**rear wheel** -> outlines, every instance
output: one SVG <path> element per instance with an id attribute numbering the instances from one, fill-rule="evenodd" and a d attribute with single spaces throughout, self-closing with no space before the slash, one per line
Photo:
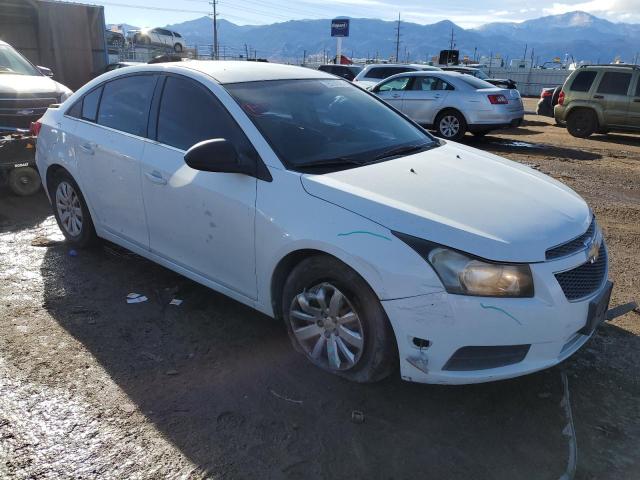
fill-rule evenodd
<path id="1" fill-rule="evenodd" d="M 593 134 L 598 127 L 597 118 L 594 111 L 587 109 L 583 109 L 581 108 L 570 113 L 570 114 L 567 120 L 567 130 L 572 136 L 580 138 L 586 138 Z"/>
<path id="2" fill-rule="evenodd" d="M 436 119 L 435 126 L 438 135 L 449 140 L 458 141 L 464 137 L 467 127 L 463 116 L 459 112 L 452 110 L 441 112 Z"/>
<path id="3" fill-rule="evenodd" d="M 385 313 L 377 297 L 365 281 L 353 270 L 335 258 L 327 256 L 315 256 L 304 260 L 293 270 L 286 281 L 283 291 L 282 308 L 290 338 L 295 348 L 303 353 L 311 363 L 327 371 L 357 382 L 373 382 L 388 376 L 394 369 L 397 359 L 393 333 Z"/>
<path id="4" fill-rule="evenodd" d="M 69 243 L 76 247 L 81 248 L 88 246 L 94 242 L 97 238 L 92 220 L 87 206 L 78 186 L 71 176 L 65 171 L 58 171 L 52 179 L 49 186 L 49 191 L 53 204 L 54 214 L 57 222 L 63 234 Z"/>
<path id="5" fill-rule="evenodd" d="M 183 48 L 181 44 L 177 43 L 174 46 L 174 51 L 177 53 L 181 53 L 183 50 Z"/>
<path id="6" fill-rule="evenodd" d="M 21 196 L 27 196 L 35 194 L 40 189 L 41 183 L 40 177 L 36 169 L 32 167 L 20 167 L 14 169 L 9 173 L 8 178 L 9 187 L 14 194 Z"/>

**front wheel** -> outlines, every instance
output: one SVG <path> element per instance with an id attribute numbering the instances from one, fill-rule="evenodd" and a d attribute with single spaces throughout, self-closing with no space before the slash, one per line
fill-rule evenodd
<path id="1" fill-rule="evenodd" d="M 59 171 L 51 181 L 49 192 L 53 203 L 54 215 L 60 229 L 68 242 L 78 248 L 86 247 L 93 243 L 96 239 L 95 229 L 86 203 L 78 186 L 71 176 L 65 171 Z"/>
<path id="2" fill-rule="evenodd" d="M 464 117 L 458 112 L 452 110 L 440 113 L 437 118 L 435 124 L 436 130 L 439 136 L 448 140 L 457 141 L 461 140 L 464 136 L 467 128 Z"/>
<path id="3" fill-rule="evenodd" d="M 315 256 L 302 261 L 292 272 L 286 281 L 283 291 L 282 310 L 291 340 L 295 348 L 303 353 L 311 363 L 327 371 L 357 382 L 372 382 L 380 380 L 392 373 L 397 361 L 397 356 L 392 329 L 379 300 L 365 281 L 353 270 L 335 258 L 327 256 Z"/>
<path id="4" fill-rule="evenodd" d="M 183 48 L 181 44 L 177 43 L 174 46 L 174 51 L 177 53 L 181 53 L 183 50 Z"/>

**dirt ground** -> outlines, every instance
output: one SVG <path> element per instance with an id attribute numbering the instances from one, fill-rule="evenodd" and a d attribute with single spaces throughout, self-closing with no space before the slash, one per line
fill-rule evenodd
<path id="1" fill-rule="evenodd" d="M 640 479 L 640 315 L 630 313 L 604 326 L 580 352 L 556 368 L 514 380 L 472 386 L 452 387 L 403 383 L 397 375 L 373 386 L 352 384 L 312 367 L 291 348 L 283 325 L 165 269 L 109 244 L 73 253 L 62 240 L 44 195 L 21 199 L 0 190 L 0 478 L 179 478 L 304 479 L 327 478 L 413 479 L 419 478 L 476 479 L 570 479 L 575 444 L 577 448 L 577 479 Z M 528 115 L 523 127 L 478 139 L 468 136 L 466 143 L 530 165 L 563 181 L 587 199 L 603 227 L 610 250 L 613 305 L 640 298 L 637 264 L 640 260 L 640 137 L 627 135 L 596 136 L 588 140 L 575 139 L 549 119 Z M 148 302 L 130 305 L 124 299 L 130 291 L 147 295 Z M 354 409 L 364 414 L 364 423 L 351 421 Z M 185 300 L 181 306 L 167 305 L 174 296 Z"/>

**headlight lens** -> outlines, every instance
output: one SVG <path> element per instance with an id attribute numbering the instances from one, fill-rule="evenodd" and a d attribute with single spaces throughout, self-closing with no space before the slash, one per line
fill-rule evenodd
<path id="1" fill-rule="evenodd" d="M 534 286 L 530 267 L 526 264 L 504 264 L 491 262 L 411 236 L 394 232 L 395 235 L 406 243 L 432 265 L 448 293 L 476 296 L 501 297 L 534 297 Z"/>

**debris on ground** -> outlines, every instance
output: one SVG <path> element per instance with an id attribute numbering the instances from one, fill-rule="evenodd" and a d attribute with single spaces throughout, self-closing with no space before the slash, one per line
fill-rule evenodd
<path id="1" fill-rule="evenodd" d="M 130 304 L 146 302 L 149 299 L 145 296 L 137 293 L 129 293 L 126 298 L 127 303 Z"/>
<path id="2" fill-rule="evenodd" d="M 357 410 L 353 410 L 351 414 L 351 420 L 353 423 L 360 424 L 364 423 L 365 419 L 364 414 L 363 412 Z"/>
<path id="3" fill-rule="evenodd" d="M 272 389 L 269 389 L 270 393 L 275 397 L 288 402 L 298 404 L 303 404 L 303 400 L 295 400 L 279 394 Z"/>
<path id="4" fill-rule="evenodd" d="M 175 298 L 171 300 L 170 305 L 179 306 L 183 303 L 183 300 Z"/>

